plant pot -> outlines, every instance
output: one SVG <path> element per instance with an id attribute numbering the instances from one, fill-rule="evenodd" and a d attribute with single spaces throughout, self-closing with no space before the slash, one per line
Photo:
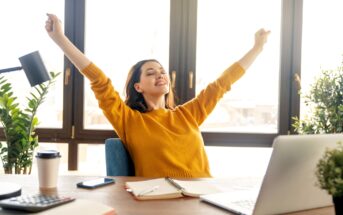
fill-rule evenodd
<path id="1" fill-rule="evenodd" d="M 340 197 L 333 197 L 333 201 L 335 209 L 335 214 L 338 215 L 342 215 L 343 213 L 343 196 L 338 196 Z"/>

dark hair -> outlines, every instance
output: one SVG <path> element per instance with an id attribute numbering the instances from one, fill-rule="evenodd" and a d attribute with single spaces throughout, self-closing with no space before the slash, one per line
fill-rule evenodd
<path id="1" fill-rule="evenodd" d="M 144 98 L 142 94 L 136 91 L 135 87 L 134 86 L 135 83 L 139 83 L 143 65 L 148 62 L 155 62 L 160 64 L 157 60 L 153 59 L 149 59 L 147 60 L 143 60 L 136 63 L 130 70 L 126 81 L 125 88 L 125 97 L 126 95 L 125 104 L 127 105 L 131 108 L 138 111 L 143 113 L 148 112 L 148 108 Z M 165 96 L 165 107 L 168 109 L 172 109 L 175 107 L 174 98 L 174 94 L 171 87 L 171 83 L 169 86 L 169 91 Z"/>

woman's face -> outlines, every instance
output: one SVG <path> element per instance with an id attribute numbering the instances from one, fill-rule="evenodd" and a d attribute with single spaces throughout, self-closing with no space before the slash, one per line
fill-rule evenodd
<path id="1" fill-rule="evenodd" d="M 162 66 L 158 63 L 153 61 L 149 61 L 144 64 L 141 68 L 140 82 L 135 84 L 134 86 L 137 92 L 139 92 L 143 94 L 143 95 L 160 96 L 167 94 L 169 91 L 169 86 L 170 82 L 169 77 L 167 73 Z"/>

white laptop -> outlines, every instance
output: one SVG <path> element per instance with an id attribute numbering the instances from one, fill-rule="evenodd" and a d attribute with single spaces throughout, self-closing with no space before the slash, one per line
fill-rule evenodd
<path id="1" fill-rule="evenodd" d="M 251 214 L 258 215 L 277 214 L 297 211 L 328 206 L 332 205 L 332 200 L 330 195 L 316 185 L 315 169 L 318 161 L 323 155 L 326 148 L 332 148 L 338 146 L 335 144 L 339 141 L 343 142 L 343 134 L 322 134 L 320 135 L 281 135 L 275 138 L 273 144 L 273 150 L 266 173 L 259 191 L 255 192 L 230 192 L 204 195 L 199 198 L 204 201 L 210 203 L 238 214 Z"/>

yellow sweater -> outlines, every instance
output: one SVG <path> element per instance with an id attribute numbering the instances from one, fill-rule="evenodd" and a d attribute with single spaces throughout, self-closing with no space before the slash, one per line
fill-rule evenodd
<path id="1" fill-rule="evenodd" d="M 198 96 L 182 105 L 178 106 L 173 110 L 160 109 L 145 113 L 141 113 L 128 107 L 120 97 L 118 93 L 113 87 L 110 79 L 97 67 L 92 63 L 81 72 L 90 80 L 92 89 L 94 92 L 100 107 L 131 155 L 133 161 L 135 166 L 135 176 L 154 177 L 211 177 L 208 159 L 205 151 L 204 144 L 199 127 L 214 108 L 217 103 L 224 93 L 230 90 L 232 84 L 244 74 L 243 68 L 237 63 L 233 64 L 231 67 L 224 71 L 220 77 L 200 92 Z"/>

